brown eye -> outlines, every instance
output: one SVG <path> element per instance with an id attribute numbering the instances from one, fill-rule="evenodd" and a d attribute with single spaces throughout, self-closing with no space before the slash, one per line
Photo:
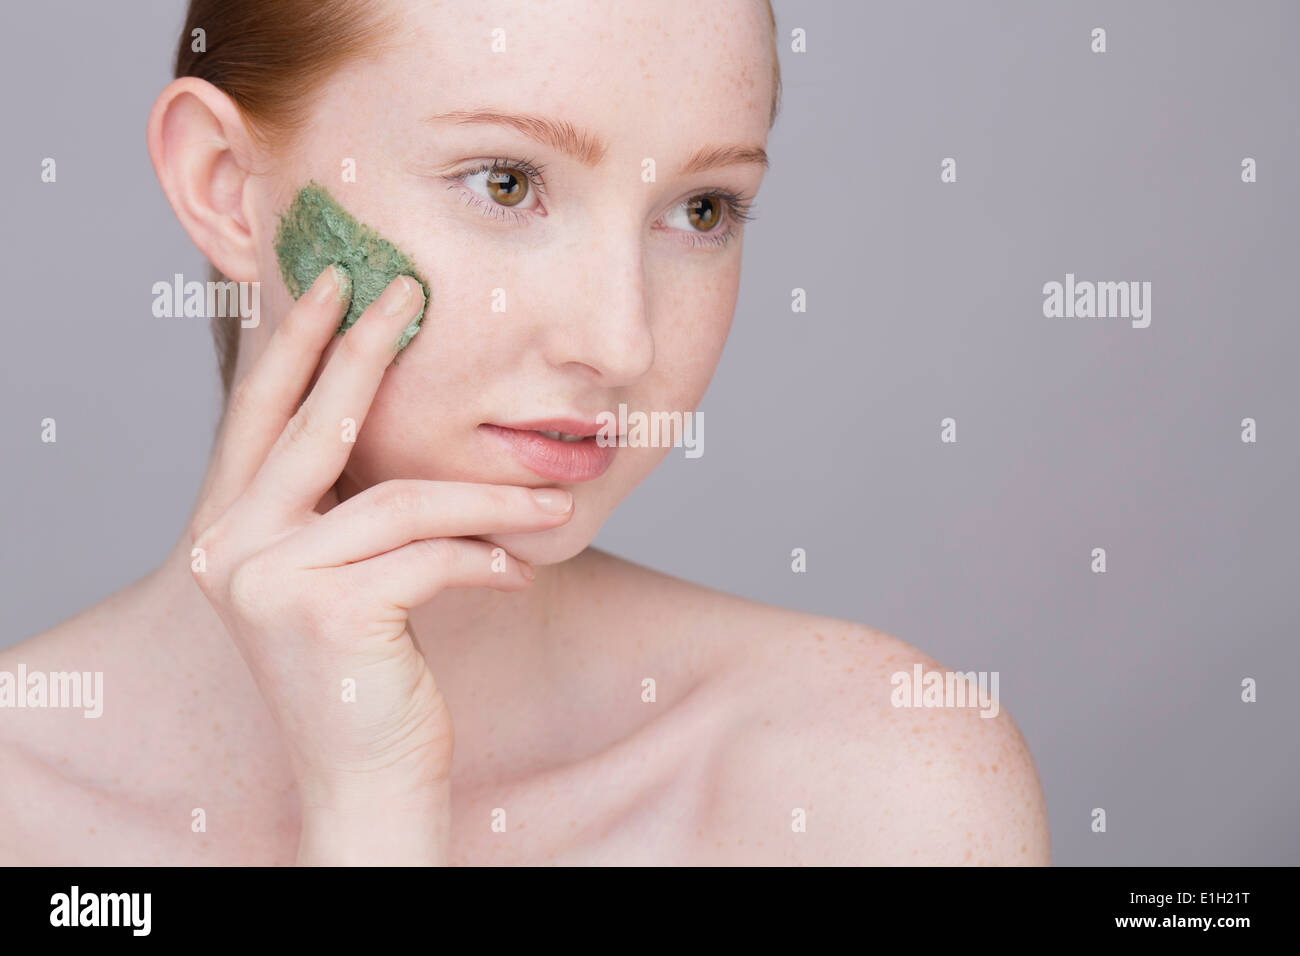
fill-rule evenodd
<path id="1" fill-rule="evenodd" d="M 490 197 L 503 206 L 515 206 L 526 198 L 529 188 L 528 177 L 520 171 L 510 167 L 500 167 L 487 171 L 486 184 Z"/>
<path id="2" fill-rule="evenodd" d="M 717 197 L 705 195 L 693 198 L 686 203 L 688 219 L 694 229 L 701 232 L 706 232 L 714 228 L 720 219 L 722 214 L 721 203 Z"/>

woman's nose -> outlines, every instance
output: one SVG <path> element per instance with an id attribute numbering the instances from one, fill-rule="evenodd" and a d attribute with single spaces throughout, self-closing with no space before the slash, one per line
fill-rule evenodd
<path id="1" fill-rule="evenodd" d="M 563 262 L 549 279 L 551 316 L 541 318 L 549 327 L 547 343 L 548 360 L 556 367 L 578 364 L 588 368 L 596 383 L 609 388 L 633 383 L 647 373 L 653 364 L 655 351 L 641 237 L 626 224 L 616 235 L 614 228 L 606 229 L 596 240 L 564 251 Z"/>

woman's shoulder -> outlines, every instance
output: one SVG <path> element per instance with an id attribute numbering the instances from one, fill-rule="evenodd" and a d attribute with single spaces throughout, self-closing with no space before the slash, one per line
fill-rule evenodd
<path id="1" fill-rule="evenodd" d="M 28 845 L 27 830 L 42 829 L 33 822 L 44 816 L 51 801 L 58 804 L 61 772 L 69 759 L 56 756 L 59 738 L 77 740 L 81 719 L 70 706 L 75 695 L 78 704 L 86 704 L 81 692 L 90 689 L 90 713 L 98 706 L 93 681 L 83 681 L 67 662 L 77 659 L 76 650 L 85 644 L 69 638 L 81 629 L 67 622 L 0 650 L 0 777 L 7 784 L 0 788 L 0 866 L 36 863 L 23 848 Z"/>
<path id="2" fill-rule="evenodd" d="M 716 700 L 725 701 L 701 828 L 732 856 L 764 861 L 815 864 L 1044 864 L 1049 862 L 1049 838 L 1043 793 L 1029 749 L 1016 723 L 997 700 L 998 674 L 953 671 L 899 638 L 863 624 L 789 610 L 713 590 L 602 554 L 603 573 L 626 607 L 641 602 L 678 653 L 691 655 Z M 771 834 L 763 846 L 754 845 L 754 833 Z"/>
<path id="3" fill-rule="evenodd" d="M 136 745 L 148 734 L 156 713 L 148 708 L 157 700 L 156 665 L 133 654 L 134 640 L 149 623 L 141 612 L 138 581 L 73 616 L 0 651 L 0 777 L 8 785 L 0 788 L 0 864 L 45 862 L 64 859 L 65 843 L 88 831 L 65 827 L 64 822 L 87 814 L 108 820 L 120 803 L 115 795 L 147 766 L 157 762 L 157 754 Z M 109 834 L 111 826 L 91 827 L 89 833 Z"/>

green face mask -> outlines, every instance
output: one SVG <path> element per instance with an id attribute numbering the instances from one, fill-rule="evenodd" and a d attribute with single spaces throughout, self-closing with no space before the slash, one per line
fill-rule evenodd
<path id="1" fill-rule="evenodd" d="M 328 266 L 335 262 L 347 271 L 351 280 L 351 303 L 337 330 L 342 333 L 352 326 L 366 309 L 397 275 L 409 275 L 421 283 L 427 308 L 429 289 L 426 280 L 417 273 L 412 259 L 372 229 L 356 220 L 319 184 L 313 181 L 298 192 L 289 209 L 280 218 L 275 245 L 283 279 L 295 299 L 301 296 Z M 418 330 L 424 314 L 424 307 L 403 333 L 398 343 L 399 350 L 405 347 Z"/>

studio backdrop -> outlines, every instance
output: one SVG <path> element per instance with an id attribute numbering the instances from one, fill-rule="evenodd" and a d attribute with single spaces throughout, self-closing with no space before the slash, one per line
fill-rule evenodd
<path id="1" fill-rule="evenodd" d="M 740 299 L 725 356 L 703 405 L 703 455 L 676 450 L 605 525 L 595 545 L 669 573 L 761 601 L 862 622 L 895 635 L 956 669 L 999 673 L 1001 702 L 1021 727 L 1042 775 L 1056 864 L 1297 864 L 1300 736 L 1297 509 L 1300 318 L 1297 314 L 1300 5 L 1290 2 L 776 2 L 784 93 L 768 152 L 773 160 L 748 227 Z M 145 116 L 168 71 L 184 8 L 179 0 L 106 4 L 53 0 L 9 5 L 0 39 L 4 113 L 4 346 L 0 353 L 2 647 L 15 643 L 83 609 L 156 566 L 175 539 L 195 496 L 222 396 L 207 320 L 154 317 L 154 283 L 206 269 L 163 198 L 145 153 Z M 46 419 L 57 422 L 57 442 L 43 441 Z"/>

